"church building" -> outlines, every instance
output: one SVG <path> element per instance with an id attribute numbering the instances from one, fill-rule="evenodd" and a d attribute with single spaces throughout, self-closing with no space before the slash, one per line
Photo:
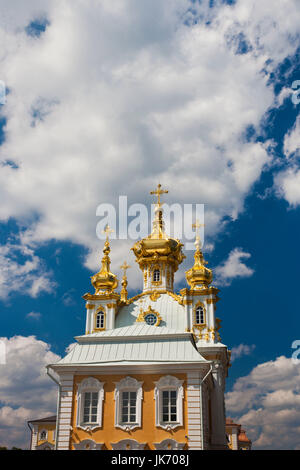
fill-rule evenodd
<path id="1" fill-rule="evenodd" d="M 124 270 L 120 293 L 116 291 L 118 284 L 116 276 L 110 271 L 110 256 L 109 227 L 106 228 L 106 238 L 100 270 L 90 278 L 95 291 L 82 296 L 86 302 L 86 326 L 85 333 L 75 338 L 77 343 L 71 351 L 58 362 L 47 367 L 48 373 L 58 385 L 58 402 L 55 432 L 51 445 L 58 450 L 94 450 L 217 449 L 228 449 L 226 437 L 224 395 L 225 383 L 231 355 L 219 337 L 220 321 L 215 315 L 219 290 L 212 285 L 212 271 L 207 268 L 201 248 L 200 238 L 197 230 L 193 266 L 185 273 L 188 286 L 174 293 L 174 276 L 184 258 L 183 245 L 178 239 L 171 238 L 165 233 L 161 197 L 164 192 L 159 184 L 157 190 L 151 193 L 157 195 L 152 233 L 134 244 L 132 249 L 141 272 L 143 291 L 128 299 L 126 271 L 129 267 L 126 262 L 120 267 Z M 37 426 L 37 445 L 46 441 L 39 441 Z M 193 225 L 199 229 L 199 222 Z"/>

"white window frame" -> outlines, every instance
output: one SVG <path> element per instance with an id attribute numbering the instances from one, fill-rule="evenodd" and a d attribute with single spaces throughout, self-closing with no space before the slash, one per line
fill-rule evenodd
<path id="1" fill-rule="evenodd" d="M 39 433 L 39 440 L 47 441 L 48 439 L 48 430 L 46 429 L 41 429 Z M 42 436 L 42 433 L 45 432 L 46 434 L 46 436 L 43 440 Z"/>
<path id="2" fill-rule="evenodd" d="M 142 407 L 143 393 L 142 386 L 143 382 L 140 382 L 133 378 L 129 376 L 127 376 L 115 384 L 115 391 L 114 395 L 115 401 L 115 427 L 120 428 L 126 431 L 141 427 L 142 415 Z M 121 410 L 122 404 L 122 392 L 136 392 L 136 422 L 132 423 L 122 423 L 122 414 Z"/>
<path id="3" fill-rule="evenodd" d="M 160 282 L 161 280 L 161 273 L 159 268 L 154 268 L 153 273 L 153 282 Z M 157 279 L 156 280 L 156 275 L 159 278 Z"/>
<path id="4" fill-rule="evenodd" d="M 76 427 L 87 431 L 102 427 L 103 404 L 104 396 L 104 388 L 103 390 L 104 383 L 99 381 L 93 377 L 90 377 L 85 379 L 79 384 L 77 392 L 77 420 Z M 97 392 L 98 394 L 97 420 L 95 423 L 83 423 L 84 411 L 84 394 L 87 392 Z"/>
<path id="5" fill-rule="evenodd" d="M 200 305 L 196 307 L 195 314 L 195 324 L 197 325 L 201 325 L 205 324 L 205 315 L 204 308 Z M 198 309 L 200 311 L 199 316 L 199 321 L 197 321 L 197 313 Z M 202 320 L 201 322 L 201 318 L 202 316 Z"/>
<path id="6" fill-rule="evenodd" d="M 184 380 L 180 380 L 176 377 L 167 375 L 168 376 L 161 377 L 159 381 L 154 383 L 156 386 L 154 392 L 154 396 L 156 404 L 155 409 L 155 415 L 156 427 L 160 427 L 166 430 L 171 430 L 181 426 L 183 426 L 183 401 L 184 395 L 183 384 Z M 169 423 L 164 423 L 162 417 L 162 391 L 168 391 L 175 390 L 177 391 L 177 400 L 176 404 L 177 414 L 177 421 Z"/>
<path id="7" fill-rule="evenodd" d="M 104 307 L 102 306 L 100 306 L 94 314 L 93 321 L 93 330 L 94 332 L 103 331 L 106 329 L 106 311 Z M 101 327 L 102 326 L 97 327 L 97 319 L 98 315 L 102 316 L 103 318 L 103 326 Z M 100 321 L 101 323 L 101 318 Z"/>

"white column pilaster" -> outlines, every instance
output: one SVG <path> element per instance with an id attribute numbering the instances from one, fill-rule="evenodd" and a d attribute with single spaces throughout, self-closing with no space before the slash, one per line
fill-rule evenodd
<path id="1" fill-rule="evenodd" d="M 188 417 L 188 446 L 190 450 L 197 450 L 202 449 L 202 442 L 201 438 L 202 432 L 202 424 L 201 419 L 202 415 L 201 410 L 200 385 L 200 376 L 199 372 L 195 371 L 196 372 L 189 372 L 187 375 L 187 401 L 188 411 L 187 409 Z"/>
<path id="2" fill-rule="evenodd" d="M 71 424 L 72 407 L 73 391 L 73 374 L 63 374 L 60 376 L 61 388 L 61 395 L 59 409 L 59 413 L 57 421 L 58 430 L 57 435 L 57 450 L 69 450 L 70 446 Z"/>

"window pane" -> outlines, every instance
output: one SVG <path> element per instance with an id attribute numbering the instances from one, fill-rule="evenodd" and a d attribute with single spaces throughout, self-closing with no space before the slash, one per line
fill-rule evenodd
<path id="1" fill-rule="evenodd" d="M 162 418 L 163 422 L 167 423 L 168 422 L 176 422 L 177 420 L 177 390 L 165 390 L 161 392 L 162 402 Z"/>

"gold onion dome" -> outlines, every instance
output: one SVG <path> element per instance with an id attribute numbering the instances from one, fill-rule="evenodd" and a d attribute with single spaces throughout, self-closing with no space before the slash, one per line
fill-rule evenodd
<path id="1" fill-rule="evenodd" d="M 111 252 L 108 238 L 108 234 L 113 231 L 107 226 L 104 231 L 107 237 L 104 246 L 103 253 L 104 255 L 102 259 L 102 265 L 100 271 L 91 277 L 91 282 L 95 289 L 95 294 L 99 294 L 105 292 L 111 293 L 118 286 L 118 282 L 117 278 L 114 274 L 110 272 L 110 266 L 111 262 L 109 256 L 110 250 Z"/>
<path id="2" fill-rule="evenodd" d="M 196 250 L 194 256 L 194 263 L 193 267 L 186 272 L 186 279 L 192 290 L 197 289 L 203 289 L 207 288 L 212 281 L 213 277 L 211 268 L 210 270 L 205 266 L 207 263 L 204 259 L 203 254 L 200 248 L 200 239 L 197 235 L 195 244 L 196 246 Z"/>
<path id="3" fill-rule="evenodd" d="M 182 248 L 183 244 L 177 239 L 169 238 L 164 231 L 163 212 L 160 200 L 160 195 L 169 191 L 161 190 L 161 186 L 159 183 L 157 190 L 150 193 L 157 195 L 158 200 L 155 206 L 153 225 L 153 229 L 151 234 L 135 243 L 132 249 L 140 266 L 149 261 L 156 261 L 163 260 L 174 264 L 174 270 L 177 270 L 178 266 L 186 256 L 182 252 Z"/>

